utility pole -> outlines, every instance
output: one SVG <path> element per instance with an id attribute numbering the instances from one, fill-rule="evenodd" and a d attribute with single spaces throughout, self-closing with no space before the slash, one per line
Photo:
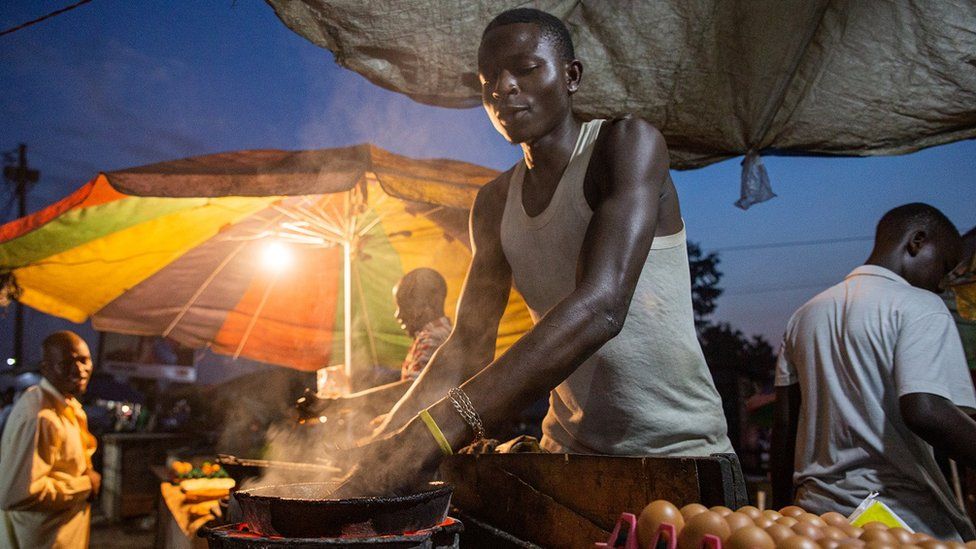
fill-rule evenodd
<path id="1" fill-rule="evenodd" d="M 6 180 L 15 185 L 15 192 L 18 199 L 18 219 L 27 216 L 27 198 L 28 184 L 37 182 L 39 178 L 39 171 L 28 168 L 26 157 L 27 145 L 22 143 L 18 146 L 18 165 L 5 166 L 3 173 Z M 23 367 L 24 353 L 24 306 L 18 301 L 16 305 L 15 315 L 14 342 L 14 353 L 17 367 Z"/>

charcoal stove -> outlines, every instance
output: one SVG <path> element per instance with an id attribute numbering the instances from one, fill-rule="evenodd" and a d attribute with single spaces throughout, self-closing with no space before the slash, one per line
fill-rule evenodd
<path id="1" fill-rule="evenodd" d="M 212 528 L 202 528 L 198 535 L 207 539 L 209 549 L 310 549 L 333 548 L 368 549 L 374 548 L 391 549 L 438 549 L 459 548 L 459 534 L 463 529 L 462 523 L 448 516 L 443 522 L 429 529 L 382 536 L 351 536 L 308 538 L 265 536 L 252 532 L 246 522 Z"/>

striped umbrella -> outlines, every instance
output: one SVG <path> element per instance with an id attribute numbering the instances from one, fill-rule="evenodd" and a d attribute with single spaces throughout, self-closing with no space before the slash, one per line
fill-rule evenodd
<path id="1" fill-rule="evenodd" d="M 0 271 L 9 292 L 34 309 L 77 322 L 91 318 L 97 330 L 131 334 L 168 336 L 187 346 L 308 370 L 343 363 L 349 375 L 354 366 L 398 366 L 411 342 L 393 317 L 392 287 L 404 273 L 421 266 L 441 271 L 448 283 L 448 308 L 453 311 L 470 258 L 467 237 L 467 211 L 478 188 L 498 174 L 493 170 L 457 161 L 410 159 L 366 144 L 352 147 L 311 151 L 245 151 L 197 157 L 102 174 L 62 200 L 38 212 L 0 227 Z M 499 328 L 498 351 L 508 348 L 531 324 L 525 305 L 515 292 Z"/>

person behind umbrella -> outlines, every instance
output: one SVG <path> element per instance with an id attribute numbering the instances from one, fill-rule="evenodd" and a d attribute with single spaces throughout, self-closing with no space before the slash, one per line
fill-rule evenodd
<path id="1" fill-rule="evenodd" d="M 346 485 L 350 491 L 359 486 L 375 491 L 403 491 L 433 475 L 441 457 L 491 433 L 492 429 L 549 393 L 550 407 L 542 426 L 542 447 L 555 452 L 631 455 L 705 455 L 732 451 L 719 397 L 711 379 L 694 328 L 685 232 L 663 135 L 649 123 L 636 117 L 584 122 L 573 114 L 572 99 L 582 83 L 583 64 L 576 58 L 568 31 L 557 17 L 531 8 L 506 11 L 489 23 L 481 39 L 478 60 L 483 106 L 501 136 L 522 147 L 524 160 L 480 189 L 472 208 L 470 226 L 473 256 L 459 303 L 455 329 L 392 413 L 382 431 L 393 434 L 359 451 L 365 462 Z M 529 305 L 535 325 L 501 357 L 494 358 L 496 334 L 513 282 Z"/>
<path id="2" fill-rule="evenodd" d="M 396 307 L 395 316 L 400 323 L 401 328 L 412 338 L 413 342 L 401 366 L 401 381 L 412 381 L 417 378 L 426 366 L 434 352 L 445 342 L 451 331 L 451 322 L 444 314 L 444 307 L 447 291 L 447 284 L 442 275 L 433 269 L 425 268 L 418 268 L 404 275 L 393 290 Z"/>
<path id="3" fill-rule="evenodd" d="M 99 492 L 101 477 L 92 467 L 91 457 L 97 445 L 87 428 L 87 418 L 77 398 L 85 394 L 92 372 L 92 362 L 87 344 L 73 332 L 61 330 L 44 339 L 40 383 L 27 389 L 14 405 L 0 443 L 0 546 L 12 548 L 84 548 L 88 546 L 90 521 L 90 501 Z"/>
<path id="4" fill-rule="evenodd" d="M 381 413 L 371 424 L 377 425 L 384 419 L 385 415 L 426 367 L 433 353 L 445 342 L 451 331 L 451 321 L 443 314 L 448 285 L 443 276 L 433 268 L 417 268 L 405 274 L 393 288 L 393 296 L 396 307 L 394 314 L 401 327 L 413 340 L 401 366 L 400 381 L 387 384 L 323 402 L 320 414 L 336 406 L 354 408 L 371 418 Z"/>
<path id="5" fill-rule="evenodd" d="M 976 422 L 966 414 L 976 413 L 976 393 L 970 380 L 958 331 L 948 310 L 937 294 L 946 277 L 961 260 L 961 239 L 955 227 L 937 208 L 916 202 L 889 210 L 877 224 L 874 248 L 865 264 L 853 270 L 843 281 L 816 296 L 797 310 L 789 321 L 776 368 L 777 406 L 772 457 L 775 506 L 794 502 L 814 514 L 835 510 L 847 515 L 872 491 L 911 527 L 943 539 L 974 539 L 973 525 L 956 502 L 934 458 L 933 447 L 968 465 L 976 465 Z"/>

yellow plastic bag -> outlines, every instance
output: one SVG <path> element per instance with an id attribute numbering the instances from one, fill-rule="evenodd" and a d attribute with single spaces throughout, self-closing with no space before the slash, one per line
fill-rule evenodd
<path id="1" fill-rule="evenodd" d="M 879 492 L 872 492 L 854 511 L 848 518 L 851 525 L 859 527 L 871 522 L 881 522 L 890 528 L 899 527 L 913 533 L 915 532 L 886 505 L 877 498 Z"/>

